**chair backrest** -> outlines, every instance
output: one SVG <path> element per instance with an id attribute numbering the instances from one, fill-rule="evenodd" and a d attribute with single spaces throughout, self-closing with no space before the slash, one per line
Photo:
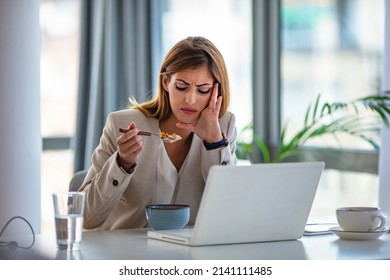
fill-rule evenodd
<path id="1" fill-rule="evenodd" d="M 69 191 L 78 191 L 78 190 L 81 186 L 87 174 L 88 170 L 83 170 L 76 172 L 72 178 L 69 184 Z"/>

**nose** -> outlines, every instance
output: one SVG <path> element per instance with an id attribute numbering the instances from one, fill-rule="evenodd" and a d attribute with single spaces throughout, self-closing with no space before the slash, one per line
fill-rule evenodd
<path id="1" fill-rule="evenodd" d="M 192 90 L 188 91 L 185 99 L 185 102 L 190 105 L 194 104 L 196 101 L 196 93 L 195 89 L 190 89 Z"/>

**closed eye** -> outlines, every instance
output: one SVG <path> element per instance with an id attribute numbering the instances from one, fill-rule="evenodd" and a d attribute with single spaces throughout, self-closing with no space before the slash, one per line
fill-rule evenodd
<path id="1" fill-rule="evenodd" d="M 177 85 L 175 86 L 177 90 L 182 91 L 184 91 L 188 88 L 186 87 L 180 87 Z"/>
<path id="2" fill-rule="evenodd" d="M 202 94 L 208 94 L 210 92 L 211 88 L 210 88 L 206 90 L 204 90 L 198 89 L 198 91 Z"/>

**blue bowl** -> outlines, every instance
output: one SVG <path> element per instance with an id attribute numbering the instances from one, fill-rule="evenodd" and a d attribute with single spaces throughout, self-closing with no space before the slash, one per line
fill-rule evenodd
<path id="1" fill-rule="evenodd" d="M 176 204 L 152 204 L 145 207 L 146 216 L 149 224 L 153 229 L 157 230 L 180 229 L 184 228 L 188 224 L 190 216 L 190 208 L 188 205 Z"/>

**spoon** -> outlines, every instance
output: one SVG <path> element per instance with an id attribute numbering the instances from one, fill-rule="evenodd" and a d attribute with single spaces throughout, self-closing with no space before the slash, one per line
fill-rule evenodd
<path id="1" fill-rule="evenodd" d="M 157 134 L 150 132 L 144 131 L 140 131 L 139 130 L 138 135 L 149 136 L 155 136 L 160 138 L 163 142 L 172 143 L 173 143 L 182 139 L 182 137 L 176 134 L 170 134 L 163 132 L 159 133 L 161 134 Z M 119 130 L 121 133 L 125 133 L 129 131 L 129 129 L 119 128 Z"/>

